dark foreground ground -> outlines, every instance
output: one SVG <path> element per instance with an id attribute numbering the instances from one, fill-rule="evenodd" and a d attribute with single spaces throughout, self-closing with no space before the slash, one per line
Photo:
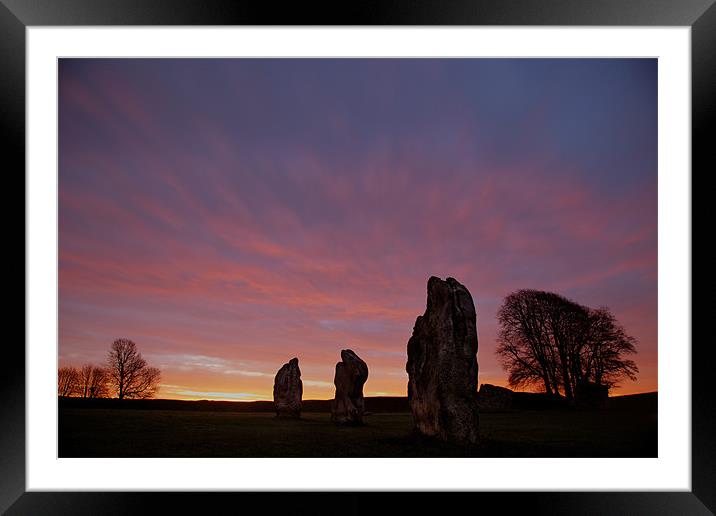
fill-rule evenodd
<path id="1" fill-rule="evenodd" d="M 471 456 L 500 457 L 657 457 L 656 393 L 610 399 L 610 408 L 598 411 L 575 411 L 555 409 L 481 413 L 480 428 L 483 442 L 474 448 L 461 448 L 418 437 L 412 433 L 412 416 L 408 413 L 373 412 L 365 416 L 365 425 L 360 427 L 338 427 L 331 423 L 327 412 L 305 412 L 301 420 L 276 419 L 272 413 L 217 410 L 166 409 L 128 408 L 81 408 L 79 403 L 61 403 L 59 415 L 59 457 L 448 457 Z"/>

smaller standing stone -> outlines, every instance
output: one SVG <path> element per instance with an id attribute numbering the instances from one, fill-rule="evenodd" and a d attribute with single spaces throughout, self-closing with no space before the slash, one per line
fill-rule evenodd
<path id="1" fill-rule="evenodd" d="M 504 410 L 509 410 L 512 408 L 513 400 L 513 391 L 507 388 L 493 385 L 491 384 L 481 384 L 478 394 L 478 405 L 480 410 L 493 410 L 497 411 Z"/>
<path id="2" fill-rule="evenodd" d="M 284 364 L 276 374 L 275 379 L 273 392 L 275 408 L 277 417 L 300 418 L 301 407 L 302 403 L 302 384 L 300 371 L 297 358 L 293 358 L 288 363 Z"/>
<path id="3" fill-rule="evenodd" d="M 353 350 L 341 350 L 341 362 L 336 364 L 334 383 L 336 388 L 335 397 L 331 406 L 331 419 L 334 423 L 353 425 L 361 425 L 364 412 L 363 386 L 368 379 L 368 368 L 365 362 L 356 355 Z"/>

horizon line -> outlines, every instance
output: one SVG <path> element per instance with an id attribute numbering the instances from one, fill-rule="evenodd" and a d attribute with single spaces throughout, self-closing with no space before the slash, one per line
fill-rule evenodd
<path id="1" fill-rule="evenodd" d="M 209 398 L 195 399 L 165 398 L 126 398 L 121 401 L 171 401 L 194 402 L 213 402 L 236 403 L 275 402 L 271 399 L 240 400 L 228 399 L 207 399 Z M 624 394 L 613 396 L 609 395 L 609 398 L 614 398 L 650 394 L 658 394 L 658 390 Z M 365 396 L 364 399 L 387 398 L 402 398 L 407 400 L 407 396 L 389 395 L 381 396 Z M 58 396 L 58 398 L 89 399 L 108 399 L 119 400 L 115 397 L 109 398 L 86 398 L 75 396 Z M 317 401 L 331 401 L 335 398 L 329 398 L 327 399 L 310 399 L 302 400 L 302 402 Z M 513 391 L 513 392 L 533 394 L 546 394 L 546 393 L 526 391 Z"/>

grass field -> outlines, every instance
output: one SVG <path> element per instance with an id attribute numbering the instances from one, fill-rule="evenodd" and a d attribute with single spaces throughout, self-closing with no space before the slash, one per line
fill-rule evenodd
<path id="1" fill-rule="evenodd" d="M 85 408 L 60 408 L 59 425 L 59 457 L 447 457 L 470 456 L 503 457 L 655 457 L 657 453 L 656 394 L 651 399 L 627 397 L 603 411 L 523 410 L 498 413 L 481 413 L 480 428 L 482 439 L 480 445 L 470 448 L 452 446 L 416 436 L 412 432 L 412 416 L 408 413 L 375 413 L 365 416 L 365 425 L 360 427 L 338 427 L 330 422 L 328 412 L 305 412 L 301 420 L 277 419 L 270 413 L 204 411 Z"/>

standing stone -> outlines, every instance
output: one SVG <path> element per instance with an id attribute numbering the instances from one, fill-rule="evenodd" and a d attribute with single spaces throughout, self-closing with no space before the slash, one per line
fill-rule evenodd
<path id="1" fill-rule="evenodd" d="M 477 383 L 478 367 L 476 356 L 478 346 L 476 324 L 476 311 L 470 292 L 452 277 L 444 281 L 436 277 L 430 277 L 427 287 L 427 307 L 425 313 L 417 318 L 407 349 L 408 397 L 416 428 L 422 434 L 461 444 L 475 444 L 479 439 L 478 428 L 479 421 L 477 395 Z"/>
<path id="2" fill-rule="evenodd" d="M 478 394 L 478 406 L 481 411 L 499 411 L 511 409 L 513 404 L 513 391 L 507 388 L 490 384 L 481 384 Z"/>
<path id="3" fill-rule="evenodd" d="M 364 412 L 363 386 L 368 379 L 368 368 L 365 362 L 361 359 L 351 350 L 341 350 L 341 362 L 336 364 L 334 383 L 336 388 L 335 397 L 331 406 L 331 421 L 341 424 L 361 425 Z"/>
<path id="4" fill-rule="evenodd" d="M 301 407 L 302 403 L 302 384 L 300 371 L 297 358 L 292 358 L 289 362 L 285 364 L 280 368 L 275 377 L 273 392 L 275 408 L 277 417 L 283 417 L 300 418 Z"/>

